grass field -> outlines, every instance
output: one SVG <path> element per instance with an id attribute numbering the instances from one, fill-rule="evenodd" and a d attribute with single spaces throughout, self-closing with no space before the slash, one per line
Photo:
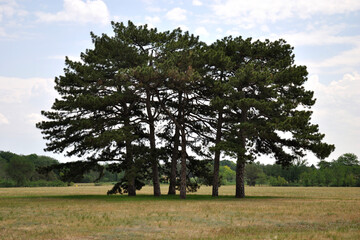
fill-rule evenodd
<path id="1" fill-rule="evenodd" d="M 119 196 L 106 196 L 106 192 L 111 186 L 92 186 L 88 186 L 48 188 L 6 188 L 0 189 L 0 239 L 8 240 L 15 239 L 156 239 L 360 239 L 360 188 L 351 188 L 255 187 L 246 188 L 247 197 L 243 199 L 234 199 L 234 186 L 222 186 L 219 192 L 221 196 L 215 199 L 210 196 L 211 192 L 211 187 L 201 187 L 200 191 L 195 194 L 189 194 L 187 200 L 180 200 L 178 196 L 170 197 L 165 195 L 158 198 L 152 197 L 152 187 L 146 187 L 138 193 L 137 197 Z M 166 193 L 167 187 L 163 185 L 162 192 Z"/>

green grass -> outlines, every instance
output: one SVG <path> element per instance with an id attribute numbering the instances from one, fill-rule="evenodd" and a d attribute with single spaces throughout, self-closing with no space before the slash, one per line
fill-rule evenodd
<path id="1" fill-rule="evenodd" d="M 233 195 L 235 190 L 234 186 L 224 186 L 220 188 L 220 196 L 216 198 L 211 198 L 211 187 L 202 187 L 198 193 L 188 195 L 186 200 L 180 200 L 178 196 L 171 196 L 163 195 L 159 197 L 151 196 L 152 188 L 147 186 L 134 197 L 123 195 L 110 196 L 104 195 L 110 186 L 87 186 L 56 188 L 16 188 L 0 189 L 0 239 L 8 240 L 15 239 L 360 239 L 360 188 L 312 188 L 250 187 L 246 188 L 247 197 L 243 199 L 235 199 Z M 166 186 L 162 186 L 162 192 L 166 194 Z"/>

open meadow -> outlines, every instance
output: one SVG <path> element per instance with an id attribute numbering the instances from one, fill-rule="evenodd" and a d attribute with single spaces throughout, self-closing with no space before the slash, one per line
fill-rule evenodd
<path id="1" fill-rule="evenodd" d="M 234 199 L 235 186 L 222 186 L 219 191 L 220 197 L 211 198 L 211 187 L 202 187 L 196 194 L 189 194 L 186 200 L 180 200 L 178 196 L 171 197 L 164 195 L 158 198 L 151 196 L 153 190 L 149 185 L 140 190 L 137 197 L 119 196 L 107 196 L 106 191 L 112 186 L 80 186 L 49 188 L 0 188 L 0 240 L 23 239 L 159 239 L 360 239 L 360 188 L 290 187 L 246 187 L 246 199 Z M 167 193 L 167 186 L 163 185 L 161 193 Z"/>

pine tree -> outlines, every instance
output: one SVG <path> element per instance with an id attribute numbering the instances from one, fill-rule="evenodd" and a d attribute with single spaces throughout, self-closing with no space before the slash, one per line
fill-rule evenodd
<path id="1" fill-rule="evenodd" d="M 308 149 L 320 158 L 325 158 L 334 150 L 334 146 L 322 142 L 324 135 L 319 133 L 318 126 L 310 122 L 312 113 L 309 109 L 315 102 L 312 91 L 305 90 L 303 85 L 307 79 L 306 66 L 295 66 L 294 61 L 293 48 L 283 40 L 273 42 L 267 41 L 256 41 L 249 44 L 250 39 L 244 40 L 239 37 L 228 42 L 234 46 L 231 57 L 236 69 L 234 77 L 229 78 L 230 90 L 228 94 L 228 106 L 231 111 L 230 120 L 226 123 L 225 138 L 225 149 L 227 153 L 237 158 L 236 197 L 241 198 L 245 196 L 244 187 L 244 171 L 246 162 L 252 162 L 258 154 L 270 154 L 274 156 L 278 164 L 285 166 L 289 164 L 298 157 L 303 157 Z"/>
<path id="2" fill-rule="evenodd" d="M 169 193 L 173 195 L 173 189 L 175 177 L 173 175 L 175 171 L 174 167 L 177 160 L 177 145 L 181 145 L 180 160 L 180 198 L 186 198 L 187 180 L 187 162 L 190 158 L 187 152 L 189 145 L 190 138 L 195 138 L 198 131 L 198 124 L 197 114 L 199 107 L 197 103 L 202 96 L 198 86 L 201 86 L 201 77 L 198 70 L 202 68 L 201 56 L 203 43 L 199 42 L 198 37 L 191 35 L 187 32 L 183 33 L 178 29 L 175 33 L 173 41 L 168 43 L 165 50 L 167 54 L 159 63 L 159 70 L 165 74 L 164 83 L 164 90 L 159 93 L 159 97 L 164 115 L 168 118 L 173 126 L 175 126 L 174 135 L 174 145 L 170 183 Z"/>
<path id="3" fill-rule="evenodd" d="M 90 162 L 115 161 L 119 164 L 113 164 L 112 169 L 116 171 L 125 171 L 124 179 L 126 190 L 130 195 L 136 195 L 136 189 L 142 186 L 138 184 L 139 170 L 144 160 L 144 140 L 146 136 L 142 121 L 146 116 L 143 110 L 142 96 L 136 87 L 136 80 L 128 77 L 125 73 L 139 66 L 149 65 L 149 50 L 145 48 L 155 41 L 156 29 L 148 30 L 146 26 L 137 27 L 130 21 L 126 27 L 123 23 L 112 23 L 115 36 L 111 38 L 105 34 L 98 36 L 91 34 L 94 45 L 94 49 L 81 54 L 82 62 L 76 62 L 66 59 L 65 75 L 55 78 L 55 88 L 60 95 L 61 99 L 56 99 L 51 111 L 43 111 L 42 114 L 50 120 L 36 124 L 48 141 L 46 151 L 65 152 L 67 156 L 76 156 Z"/>

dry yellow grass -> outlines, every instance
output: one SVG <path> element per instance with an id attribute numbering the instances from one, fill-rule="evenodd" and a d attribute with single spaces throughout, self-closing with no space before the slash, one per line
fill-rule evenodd
<path id="1" fill-rule="evenodd" d="M 185 200 L 179 200 L 178 196 L 171 198 L 164 196 L 157 198 L 151 196 L 152 188 L 147 186 L 134 197 L 104 195 L 111 186 L 91 186 L 87 186 L 56 188 L 18 188 L 0 189 L 0 239 L 8 240 L 15 239 L 360 239 L 360 188 L 299 188 L 252 187 L 246 188 L 247 198 L 243 199 L 234 199 L 234 186 L 224 186 L 220 188 L 221 197 L 214 199 L 210 197 L 211 188 L 203 186 L 197 194 L 191 195 Z M 166 193 L 166 186 L 162 186 L 162 192 Z"/>

